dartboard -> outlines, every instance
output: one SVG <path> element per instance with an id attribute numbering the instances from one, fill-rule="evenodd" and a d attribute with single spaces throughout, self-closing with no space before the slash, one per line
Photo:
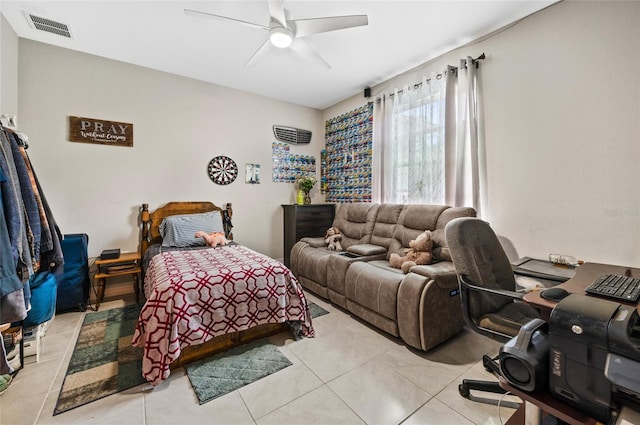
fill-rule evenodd
<path id="1" fill-rule="evenodd" d="M 208 163 L 208 174 L 212 181 L 220 185 L 226 185 L 232 183 L 236 178 L 238 174 L 238 168 L 235 162 L 231 158 L 224 156 L 216 156 Z"/>

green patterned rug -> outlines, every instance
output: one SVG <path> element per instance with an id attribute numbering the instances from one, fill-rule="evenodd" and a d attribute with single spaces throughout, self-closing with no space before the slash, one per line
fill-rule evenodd
<path id="1" fill-rule="evenodd" d="M 242 345 L 185 366 L 186 371 L 193 389 L 199 399 L 199 404 L 203 404 L 292 365 L 288 358 L 282 354 L 278 348 L 266 339 L 263 339 Z M 309 303 L 309 309 L 312 318 L 317 318 L 329 312 L 314 303 Z"/>
<path id="2" fill-rule="evenodd" d="M 53 414 L 56 415 L 146 382 L 141 373 L 142 348 L 132 347 L 131 342 L 141 307 L 141 305 L 132 305 L 124 307 L 86 314 L 67 371 Z M 315 318 L 329 313 L 321 307 L 313 303 L 309 303 L 311 317 Z M 256 357 L 257 358 L 264 354 L 261 350 Z M 211 357 L 201 362 L 212 361 Z M 204 398 L 209 397 L 204 390 Z M 225 355 L 228 351 L 217 355 Z"/>
<path id="3" fill-rule="evenodd" d="M 288 358 L 282 354 L 278 348 L 266 339 L 263 339 L 242 345 L 185 366 L 191 385 L 199 400 L 199 404 L 203 404 L 292 365 Z"/>
<path id="4" fill-rule="evenodd" d="M 310 314 L 312 318 L 313 319 L 324 315 L 329 313 L 329 312 L 325 310 L 325 309 L 314 303 L 310 302 L 309 305 Z"/>
<path id="5" fill-rule="evenodd" d="M 142 348 L 130 346 L 141 307 L 141 305 L 131 305 L 124 307 L 86 314 L 84 321 L 75 346 L 53 415 L 56 415 L 146 382 L 141 373 Z"/>

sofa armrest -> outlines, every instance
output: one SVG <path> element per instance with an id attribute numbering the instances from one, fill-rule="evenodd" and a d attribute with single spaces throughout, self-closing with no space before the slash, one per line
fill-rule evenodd
<path id="1" fill-rule="evenodd" d="M 410 272 L 424 276 L 432 280 L 434 280 L 437 286 L 443 289 L 457 289 L 459 286 L 457 275 L 453 263 L 446 261 L 439 262 L 427 265 L 419 265 L 411 267 Z"/>
<path id="2" fill-rule="evenodd" d="M 370 244 L 360 244 L 356 245 L 349 246 L 346 251 L 362 256 L 371 256 L 375 255 L 386 254 L 387 250 L 383 247 L 378 245 Z"/>
<path id="3" fill-rule="evenodd" d="M 311 247 L 316 248 L 320 248 L 328 246 L 325 242 L 325 238 L 316 237 L 316 238 L 309 237 L 305 237 L 300 239 L 301 242 L 305 242 L 306 243 Z"/>

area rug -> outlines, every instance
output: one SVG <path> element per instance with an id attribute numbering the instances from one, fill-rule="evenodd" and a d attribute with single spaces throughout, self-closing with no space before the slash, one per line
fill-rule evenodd
<path id="1" fill-rule="evenodd" d="M 203 404 L 292 365 L 288 358 L 282 354 L 278 348 L 266 339 L 261 339 L 226 351 L 212 356 L 200 361 L 186 365 L 185 369 L 193 389 L 199 399 L 199 404 Z"/>
<path id="2" fill-rule="evenodd" d="M 141 373 L 142 349 L 130 345 L 140 311 L 142 305 L 129 305 L 129 306 L 92 313 L 87 313 L 83 322 L 53 414 L 56 415 L 146 382 Z"/>
<path id="3" fill-rule="evenodd" d="M 329 313 L 328 311 L 318 305 L 314 303 L 309 303 L 309 308 L 312 319 L 315 318 L 322 316 Z"/>
<path id="4" fill-rule="evenodd" d="M 266 339 L 261 339 L 217 354 L 185 366 L 186 371 L 193 389 L 198 398 L 199 404 L 203 404 L 292 365 L 288 358 L 282 354 L 278 348 Z M 314 303 L 309 303 L 309 308 L 312 319 L 328 314 L 328 311 Z"/>
<path id="5" fill-rule="evenodd" d="M 56 415 L 119 392 L 145 383 L 141 370 L 143 348 L 131 347 L 131 341 L 142 304 L 122 307 L 93 313 L 87 313 L 83 322 L 53 414 Z M 328 313 L 325 309 L 313 303 L 308 303 L 312 319 Z"/>

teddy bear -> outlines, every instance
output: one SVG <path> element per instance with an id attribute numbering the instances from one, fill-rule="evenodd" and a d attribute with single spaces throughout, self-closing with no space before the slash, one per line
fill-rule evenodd
<path id="1" fill-rule="evenodd" d="M 206 233 L 202 231 L 196 232 L 194 237 L 197 238 L 203 237 L 206 242 L 206 244 L 212 247 L 215 247 L 219 245 L 226 245 L 228 242 L 223 232 L 218 232 Z"/>
<path id="2" fill-rule="evenodd" d="M 330 227 L 326 232 L 325 237 L 325 241 L 328 245 L 328 250 L 338 251 L 342 251 L 342 247 L 340 243 L 342 237 L 340 232 L 338 228 L 334 227 Z"/>
<path id="3" fill-rule="evenodd" d="M 402 257 L 396 253 L 391 253 L 389 260 L 390 264 L 392 267 L 401 269 L 403 273 L 408 273 L 412 266 L 430 264 L 432 260 L 432 254 L 431 252 L 433 244 L 432 236 L 430 231 L 426 230 L 418 236 L 415 240 L 411 240 L 409 243 L 410 248 L 405 249 L 406 255 Z"/>

